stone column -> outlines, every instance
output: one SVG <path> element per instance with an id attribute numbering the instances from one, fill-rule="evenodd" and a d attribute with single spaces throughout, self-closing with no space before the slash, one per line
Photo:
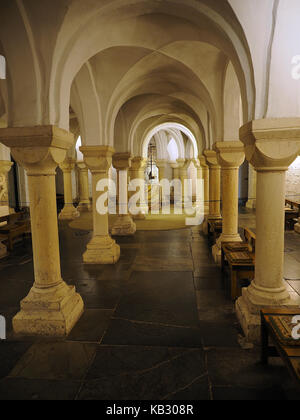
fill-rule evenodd
<path id="1" fill-rule="evenodd" d="M 72 187 L 72 172 L 75 166 L 75 161 L 71 159 L 67 158 L 64 162 L 59 165 L 59 166 L 63 173 L 64 185 L 64 207 L 59 215 L 59 220 L 72 220 L 80 216 L 80 214 L 74 206 L 73 202 Z"/>
<path id="2" fill-rule="evenodd" d="M 117 236 L 130 236 L 135 234 L 136 230 L 136 226 L 128 212 L 128 170 L 131 165 L 131 157 L 130 153 L 118 153 L 113 156 L 113 165 L 117 172 L 118 186 L 117 197 L 118 195 L 119 212 L 118 217 L 112 229 L 112 235 Z"/>
<path id="3" fill-rule="evenodd" d="M 159 181 L 161 181 L 166 178 L 165 175 L 165 173 L 167 162 L 166 160 L 161 160 L 157 159 L 156 162 L 156 166 L 158 167 L 159 171 Z"/>
<path id="4" fill-rule="evenodd" d="M 203 186 L 203 180 L 202 176 L 203 176 L 201 165 L 199 160 L 197 159 L 193 159 L 193 163 L 197 171 L 197 188 L 201 188 L 202 195 L 201 193 L 202 198 L 199 200 L 199 204 L 197 201 L 197 206 L 201 205 L 201 201 L 204 209 L 204 200 L 203 193 L 204 195 Z M 197 196 L 196 195 L 195 200 L 197 200 Z"/>
<path id="5" fill-rule="evenodd" d="M 81 316 L 84 308 L 82 299 L 75 291 L 75 286 L 69 286 L 63 282 L 61 275 L 58 231 L 55 178 L 57 165 L 63 162 L 67 151 L 73 143 L 73 135 L 54 126 L 40 126 L 29 128 L 9 128 L 0 130 L 0 141 L 10 148 L 14 159 L 27 170 L 30 203 L 31 223 L 35 282 L 29 294 L 21 303 L 21 310 L 13 319 L 14 332 L 23 335 L 58 336 L 66 336 L 71 330 Z"/>
<path id="6" fill-rule="evenodd" d="M 205 156 L 201 155 L 203 156 L 199 156 L 199 159 L 202 170 L 203 181 L 204 185 L 204 207 L 205 215 L 208 215 L 209 213 L 209 168 L 207 164 Z"/>
<path id="7" fill-rule="evenodd" d="M 165 179 L 166 179 L 165 173 L 167 162 L 166 160 L 158 160 L 157 158 L 156 163 L 156 164 L 159 170 L 159 180 L 160 182 Z M 161 194 L 163 193 L 162 189 L 160 189 L 161 199 L 160 197 L 161 205 L 163 205 L 166 201 L 166 197 L 165 197 Z"/>
<path id="8" fill-rule="evenodd" d="M 84 146 L 79 149 L 83 153 L 85 163 L 92 173 L 93 183 L 93 237 L 91 241 L 87 246 L 87 250 L 82 257 L 85 264 L 116 264 L 120 257 L 120 248 L 113 239 L 109 236 L 109 227 L 108 210 L 106 214 L 100 214 L 97 208 L 97 201 L 103 193 L 103 191 L 97 191 L 98 183 L 102 180 L 109 180 L 109 172 L 112 162 L 112 157 L 114 153 L 114 149 L 107 146 Z"/>
<path id="9" fill-rule="evenodd" d="M 8 174 L 14 164 L 10 161 L 0 161 L 0 217 L 8 215 L 10 212 L 9 204 L 8 185 Z M 8 255 L 7 248 L 1 241 L 1 235 L 0 238 L 0 260 Z"/>
<path id="10" fill-rule="evenodd" d="M 248 200 L 246 204 L 246 208 L 253 209 L 257 208 L 256 207 L 256 178 L 257 178 L 255 169 L 253 167 L 250 163 L 249 165 L 249 173 L 248 192 Z"/>
<path id="11" fill-rule="evenodd" d="M 145 182 L 145 170 L 147 163 L 147 159 L 140 157 L 134 157 L 131 161 L 131 168 L 130 170 L 131 180 L 138 179 L 139 179 Z M 133 219 L 136 220 L 141 220 L 145 219 L 145 214 L 148 214 L 148 205 L 146 201 L 145 193 L 145 189 L 144 188 L 141 192 L 141 201 L 140 205 L 141 209 L 138 215 L 133 215 Z M 134 193 L 135 192 L 130 192 L 129 196 L 131 197 Z"/>
<path id="12" fill-rule="evenodd" d="M 178 163 L 176 162 L 172 162 L 170 165 L 173 170 L 173 180 L 181 178 L 179 176 L 179 170 Z"/>
<path id="13" fill-rule="evenodd" d="M 0 161 L 0 206 L 3 207 L 7 208 L 7 215 L 9 212 L 9 203 L 8 184 L 8 174 L 11 169 L 13 165 L 13 162 L 9 161 Z"/>
<path id="14" fill-rule="evenodd" d="M 223 219 L 222 234 L 213 248 L 213 255 L 216 262 L 221 264 L 221 250 L 222 242 L 243 242 L 238 232 L 238 205 L 239 183 L 239 168 L 245 160 L 244 144 L 239 141 L 233 142 L 227 141 L 225 142 L 219 142 L 215 143 L 214 148 L 217 153 L 218 161 L 221 167 L 222 179 L 222 217 Z"/>
<path id="15" fill-rule="evenodd" d="M 221 169 L 217 159 L 217 155 L 215 151 L 207 150 L 204 153 L 206 160 L 209 167 L 209 212 L 208 219 L 221 219 L 220 204 L 220 188 L 221 184 L 220 171 Z"/>
<path id="16" fill-rule="evenodd" d="M 77 162 L 77 165 L 79 173 L 79 188 L 80 202 L 78 207 L 78 211 L 80 212 L 84 212 L 91 211 L 92 207 L 91 206 L 89 195 L 89 186 L 88 169 L 85 163 L 86 162 Z"/>
<path id="17" fill-rule="evenodd" d="M 284 241 L 285 174 L 291 164 L 296 158 L 300 149 L 300 119 L 294 119 L 269 119 L 252 121 L 241 128 L 240 137 L 245 146 L 246 158 L 254 167 L 257 172 L 257 196 L 256 219 L 256 248 L 255 279 L 248 288 L 243 290 L 243 296 L 237 301 L 236 308 L 238 317 L 248 340 L 260 342 L 260 319 L 259 312 L 262 307 L 288 306 L 293 304 L 283 279 Z"/>

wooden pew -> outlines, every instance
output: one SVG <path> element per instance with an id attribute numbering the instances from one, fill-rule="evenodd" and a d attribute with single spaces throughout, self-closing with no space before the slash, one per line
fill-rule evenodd
<path id="1" fill-rule="evenodd" d="M 222 274 L 225 275 L 228 268 L 231 290 L 231 296 L 232 300 L 237 299 L 241 294 L 240 280 L 246 280 L 250 283 L 254 278 L 255 270 L 255 244 L 256 236 L 250 229 L 246 228 L 244 230 L 244 235 L 245 241 L 241 243 L 233 242 L 235 243 L 222 243 L 222 255 L 221 260 Z"/>
<path id="2" fill-rule="evenodd" d="M 300 315 L 300 309 L 274 308 L 269 308 L 261 310 L 261 360 L 262 364 L 267 365 L 270 357 L 280 357 L 288 369 L 291 375 L 294 379 L 300 390 L 300 340 L 294 340 L 292 336 L 292 330 L 295 325 L 291 324 L 293 317 Z M 270 338 L 271 338 L 273 346 L 270 346 Z"/>
<path id="3" fill-rule="evenodd" d="M 287 199 L 285 201 L 285 229 L 288 230 L 294 230 L 294 226 L 298 221 L 299 216 L 300 218 L 300 203 Z"/>
<path id="4" fill-rule="evenodd" d="M 13 251 L 14 240 L 20 237 L 24 240 L 26 236 L 31 230 L 30 221 L 27 217 L 27 215 L 24 211 L 19 213 L 12 214 L 0 218 L 0 224 L 7 223 L 0 227 L 0 235 L 5 238 L 4 242 L 7 242 L 9 251 Z"/>
<path id="5" fill-rule="evenodd" d="M 208 219 L 208 242 L 209 246 L 210 246 L 216 243 L 217 240 L 222 233 L 222 226 L 223 224 L 222 219 Z"/>

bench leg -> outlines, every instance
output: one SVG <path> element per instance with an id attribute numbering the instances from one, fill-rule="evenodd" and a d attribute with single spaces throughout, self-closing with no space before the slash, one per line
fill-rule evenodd
<path id="1" fill-rule="evenodd" d="M 268 329 L 267 329 L 263 315 L 261 315 L 261 363 L 264 365 L 268 365 L 269 351 L 269 347 L 268 349 L 269 343 L 269 338 Z"/>
<path id="2" fill-rule="evenodd" d="M 237 281 L 237 272 L 235 270 L 231 269 L 231 297 L 233 301 L 237 299 L 238 295 L 238 289 L 237 291 L 238 286 Z"/>
<path id="3" fill-rule="evenodd" d="M 13 251 L 13 238 L 11 237 L 9 237 L 9 242 L 8 240 L 9 244 L 9 250 L 12 251 Z"/>

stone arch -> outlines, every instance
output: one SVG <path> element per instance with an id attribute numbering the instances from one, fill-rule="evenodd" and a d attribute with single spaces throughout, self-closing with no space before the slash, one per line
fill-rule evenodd
<path id="1" fill-rule="evenodd" d="M 147 157 L 148 147 L 151 140 L 153 136 L 162 130 L 167 130 L 168 128 L 175 129 L 181 131 L 187 135 L 187 136 L 191 141 L 193 146 L 194 156 L 197 160 L 199 154 L 198 151 L 198 146 L 195 137 L 191 131 L 186 127 L 185 126 L 178 123 L 173 123 L 169 122 L 171 123 L 165 123 L 153 128 L 147 133 L 146 134 L 142 140 L 142 152 L 141 156 L 145 158 Z"/>

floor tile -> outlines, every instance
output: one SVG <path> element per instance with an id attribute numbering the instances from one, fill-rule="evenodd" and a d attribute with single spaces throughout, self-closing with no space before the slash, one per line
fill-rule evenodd
<path id="1" fill-rule="evenodd" d="M 68 342 L 61 343 L 38 343 L 33 345 L 16 365 L 9 376 L 16 378 L 37 379 L 60 380 L 78 380 L 83 379 L 94 355 L 96 351 L 96 345 Z"/>
<path id="2" fill-rule="evenodd" d="M 146 400 L 159 400 L 165 398 L 172 393 L 176 393 L 189 385 L 199 377 L 204 375 L 205 370 L 202 351 L 196 350 L 192 350 L 181 354 L 167 362 L 158 365 L 150 369 L 136 373 L 126 374 L 116 377 L 107 377 L 100 380 L 86 381 L 84 386 L 80 394 L 79 399 L 86 400 Z"/>
<path id="3" fill-rule="evenodd" d="M 8 378 L 0 381 L 0 400 L 4 401 L 25 400 L 57 401 L 74 400 L 80 388 L 80 382 L 70 381 L 58 381 L 40 380 L 38 379 L 32 380 L 20 378 Z"/>
<path id="4" fill-rule="evenodd" d="M 113 311 L 109 310 L 87 309 L 81 318 L 68 337 L 68 341 L 76 341 L 87 342 L 100 343 L 102 338 L 107 330 L 110 320 L 113 314 Z"/>
<path id="5" fill-rule="evenodd" d="M 195 328 L 182 327 L 164 326 L 152 324 L 138 323 L 123 320 L 113 319 L 102 341 L 103 344 L 118 345 L 131 345 L 154 346 L 179 347 L 202 347 L 202 338 L 199 329 Z"/>
<path id="6" fill-rule="evenodd" d="M 174 325 L 197 326 L 198 322 L 196 304 L 196 299 L 192 273 L 186 272 L 179 273 L 177 272 L 132 272 L 130 284 L 125 290 L 115 313 L 115 317 L 133 320 Z"/>

